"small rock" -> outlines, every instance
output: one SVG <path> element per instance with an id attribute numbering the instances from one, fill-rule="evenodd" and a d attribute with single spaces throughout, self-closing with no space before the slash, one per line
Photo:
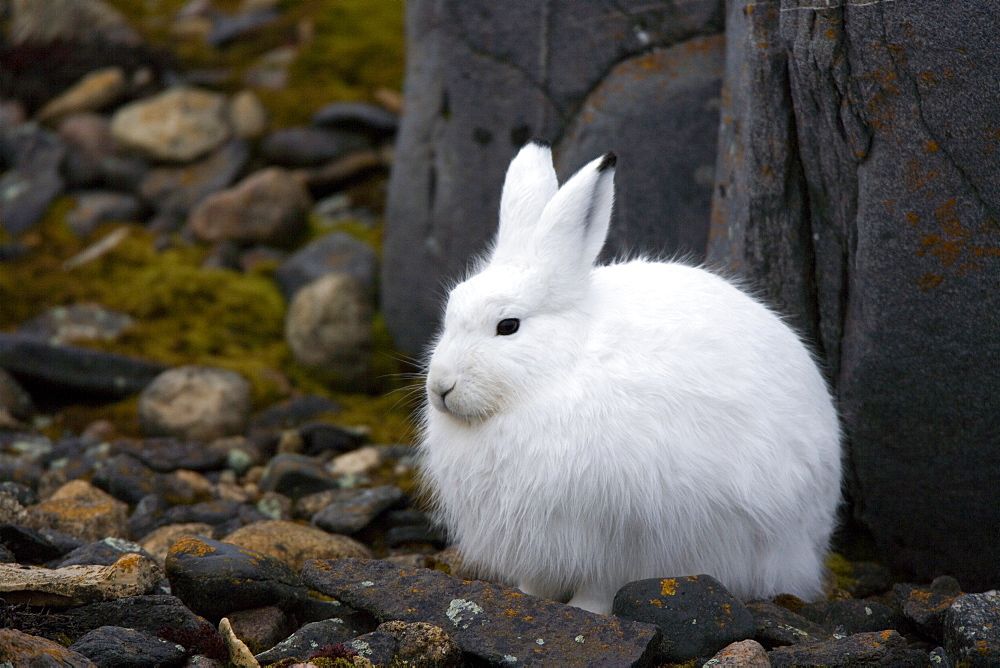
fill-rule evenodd
<path id="1" fill-rule="evenodd" d="M 937 577 L 930 586 L 918 586 L 902 583 L 893 586 L 893 592 L 906 618 L 916 624 L 921 633 L 934 641 L 941 642 L 943 638 L 943 626 L 946 613 L 961 592 L 960 584 L 950 576 Z"/>
<path id="2" fill-rule="evenodd" d="M 21 421 L 28 420 L 35 412 L 34 404 L 30 396 L 12 376 L 0 367 L 0 411 L 5 411 L 16 420 Z"/>
<path id="3" fill-rule="evenodd" d="M 164 483 L 164 476 L 153 471 L 129 453 L 121 453 L 98 463 L 92 479 L 93 484 L 115 497 L 129 504 L 137 504 L 147 495 L 160 491 Z"/>
<path id="4" fill-rule="evenodd" d="M 130 541 L 117 538 L 107 538 L 81 546 L 49 565 L 56 569 L 72 565 L 99 565 L 110 566 L 125 554 L 138 554 L 148 559 L 155 561 L 154 557 L 139 545 Z"/>
<path id="5" fill-rule="evenodd" d="M 241 433 L 248 425 L 250 409 L 250 384 L 240 375 L 232 371 L 210 367 L 186 366 L 167 371 L 158 376 L 141 394 L 138 407 L 140 422 L 145 432 L 153 436 L 170 436 L 191 440 L 208 440 Z"/>
<path id="6" fill-rule="evenodd" d="M 271 520 L 278 520 L 287 521 L 292 519 L 292 515 L 293 503 L 291 499 L 282 494 L 275 492 L 262 492 L 257 502 L 256 506 L 258 510 Z"/>
<path id="7" fill-rule="evenodd" d="M 266 131 L 269 121 L 267 110 L 251 89 L 244 89 L 233 96 L 230 102 L 229 111 L 230 124 L 236 137 L 244 139 L 255 139 L 259 137 Z"/>
<path id="8" fill-rule="evenodd" d="M 746 640 L 730 644 L 715 654 L 709 661 L 704 664 L 704 668 L 719 666 L 738 668 L 770 668 L 771 662 L 764 648 L 757 642 L 753 640 Z"/>
<path id="9" fill-rule="evenodd" d="M 66 144 L 67 150 L 63 171 L 70 187 L 84 188 L 97 186 L 102 181 L 104 174 L 103 162 L 113 158 L 114 146 L 110 132 L 110 121 L 102 115 L 94 113 L 77 113 L 66 116 L 59 124 L 57 132 L 60 139 Z"/>
<path id="10" fill-rule="evenodd" d="M 341 618 L 329 618 L 324 620 L 305 624 L 297 631 L 268 650 L 258 654 L 256 658 L 261 665 L 268 665 L 289 658 L 304 660 L 323 646 L 348 642 L 359 635 L 357 629 L 347 624 Z"/>
<path id="11" fill-rule="evenodd" d="M 92 341 L 112 341 L 134 324 L 134 320 L 127 314 L 107 309 L 96 303 L 79 303 L 66 306 L 58 306 L 52 307 L 21 325 L 18 330 L 20 334 L 35 337 L 51 344 L 62 344 Z"/>
<path id="12" fill-rule="evenodd" d="M 312 517 L 311 522 L 325 531 L 337 534 L 353 534 L 368 525 L 382 512 L 400 503 L 405 497 L 404 491 L 394 486 L 386 485 L 381 487 L 337 491 L 332 502 Z"/>
<path id="13" fill-rule="evenodd" d="M 312 191 L 330 191 L 345 187 L 352 182 L 360 179 L 380 170 L 387 170 L 391 165 L 391 156 L 384 150 L 375 150 L 355 151 L 335 160 L 316 167 L 304 170 L 304 176 L 306 184 Z"/>
<path id="14" fill-rule="evenodd" d="M 262 157 L 269 163 L 290 168 L 316 166 L 337 160 L 352 152 L 367 148 L 368 144 L 364 138 L 353 132 L 340 132 L 311 127 L 292 127 L 275 130 L 265 137 L 260 146 Z"/>
<path id="15" fill-rule="evenodd" d="M 0 628 L 0 658 L 9 666 L 28 666 L 42 668 L 97 668 L 96 664 L 82 654 L 67 648 L 52 640 L 28 634 L 12 628 Z"/>
<path id="16" fill-rule="evenodd" d="M 107 537 L 122 538 L 127 535 L 128 506 L 110 495 L 83 480 L 73 480 L 60 487 L 49 499 L 30 508 L 29 513 L 33 527 L 48 527 L 64 532 L 88 542 L 100 540 Z"/>
<path id="17" fill-rule="evenodd" d="M 92 72 L 86 75 L 70 88 L 44 105 L 36 115 L 38 121 L 56 123 L 64 117 L 74 113 L 99 111 L 121 98 L 126 89 L 125 72 L 119 67 L 107 67 Z"/>
<path id="18" fill-rule="evenodd" d="M 878 631 L 903 628 L 905 620 L 889 606 L 874 601 L 858 600 L 847 600 L 825 601 L 805 605 L 800 609 L 799 614 L 831 631 L 845 636 L 863 632 Z"/>
<path id="19" fill-rule="evenodd" d="M 155 529 L 169 524 L 202 523 L 210 525 L 216 535 L 225 535 L 247 524 L 262 520 L 268 519 L 255 508 L 245 503 L 232 500 L 216 500 L 181 506 L 170 507 L 162 498 L 151 495 L 143 499 L 129 520 L 129 525 L 133 535 L 141 538 Z"/>
<path id="20" fill-rule="evenodd" d="M 247 646 L 234 632 L 228 618 L 222 618 L 219 627 L 219 633 L 223 639 L 228 649 L 229 659 L 229 664 L 238 668 L 259 668 L 260 665 L 254 657 Z"/>
<path id="21" fill-rule="evenodd" d="M 69 649 L 80 653 L 94 661 L 103 668 L 129 668 L 142 665 L 169 666 L 182 666 L 185 662 L 187 654 L 185 647 L 132 629 L 114 626 L 103 626 L 89 632 L 72 644 Z"/>
<path id="22" fill-rule="evenodd" d="M 250 148 L 246 141 L 237 139 L 227 142 L 223 147 L 196 163 L 179 167 L 159 167 L 151 170 L 143 176 L 138 188 L 141 195 L 163 216 L 172 216 L 183 220 L 195 205 L 209 195 L 231 185 L 250 160 Z"/>
<path id="23" fill-rule="evenodd" d="M 320 126 L 340 130 L 363 133 L 377 140 L 382 140 L 395 134 L 398 126 L 398 115 L 380 106 L 361 102 L 333 102 L 322 107 L 312 116 L 312 124 Z"/>
<path id="24" fill-rule="evenodd" d="M 274 606 L 232 612 L 227 617 L 233 632 L 247 647 L 251 653 L 257 654 L 271 648 L 295 630 L 291 620 L 281 609 Z"/>
<path id="25" fill-rule="evenodd" d="M 883 593 L 893 588 L 893 577 L 891 571 L 884 565 L 874 562 L 851 562 L 852 576 L 855 582 L 846 588 L 854 598 L 861 599 Z"/>
<path id="26" fill-rule="evenodd" d="M 260 490 L 278 492 L 292 499 L 297 499 L 318 492 L 338 487 L 337 481 L 319 464 L 311 457 L 293 454 L 278 454 L 270 460 L 260 481 Z"/>
<path id="27" fill-rule="evenodd" d="M 202 523 L 183 523 L 166 525 L 153 530 L 142 539 L 141 546 L 160 566 L 164 566 L 165 560 L 171 546 L 181 538 L 189 536 L 200 536 L 214 538 L 212 526 Z"/>
<path id="28" fill-rule="evenodd" d="M 73 43 L 103 42 L 124 47 L 136 47 L 142 43 L 142 38 L 119 11 L 103 0 L 33 0 L 13 3 L 9 37 L 15 44 L 32 43 L 49 44 L 54 42 Z"/>
<path id="29" fill-rule="evenodd" d="M 377 628 L 378 632 L 386 633 L 394 637 L 398 644 L 396 651 L 396 659 L 414 668 L 437 668 L 458 667 L 463 665 L 463 656 L 461 648 L 441 627 L 422 622 L 412 622 L 390 621 L 382 624 Z"/>
<path id="30" fill-rule="evenodd" d="M 69 610 L 64 613 L 66 625 L 83 633 L 106 625 L 130 628 L 175 642 L 200 653 L 211 654 L 211 647 L 222 645 L 214 626 L 188 609 L 176 596 L 158 594 L 127 597 L 110 601 L 94 603 Z"/>
<path id="31" fill-rule="evenodd" d="M 125 554 L 110 566 L 84 565 L 67 566 L 59 569 L 51 569 L 20 565 L 0 564 L 0 596 L 11 603 L 25 603 L 29 605 L 63 607 L 146 594 L 154 590 L 162 577 L 162 573 L 153 561 L 137 554 Z"/>
<path id="32" fill-rule="evenodd" d="M 166 573 L 173 591 L 192 610 L 210 619 L 218 619 L 234 611 L 272 605 L 281 605 L 304 596 L 306 591 L 297 575 L 281 561 L 257 551 L 202 537 L 187 537 L 179 540 L 171 548 L 166 558 Z"/>
<path id="33" fill-rule="evenodd" d="M 77 236 L 84 237 L 92 233 L 99 224 L 110 222 L 139 222 L 144 212 L 144 207 L 137 197 L 128 194 L 109 191 L 91 191 L 78 194 L 76 198 L 77 206 L 66 215 L 66 222 Z"/>
<path id="34" fill-rule="evenodd" d="M 369 294 L 374 294 L 376 270 L 376 258 L 374 250 L 367 244 L 343 232 L 331 232 L 311 242 L 297 251 L 280 264 L 275 273 L 275 279 L 287 300 L 291 301 L 300 288 L 330 273 L 348 274 L 357 278 L 365 287 Z"/>
<path id="35" fill-rule="evenodd" d="M 179 469 L 204 472 L 218 470 L 224 468 L 227 460 L 227 451 L 213 446 L 208 448 L 201 442 L 181 440 L 176 438 L 147 438 L 145 439 L 120 439 L 113 442 L 115 449 L 129 454 L 153 470 L 159 472 L 170 472 Z"/>
<path id="36" fill-rule="evenodd" d="M 384 460 L 381 450 L 373 446 L 364 446 L 335 457 L 328 465 L 328 469 L 333 476 L 357 475 L 370 473 L 382 465 Z"/>
<path id="37" fill-rule="evenodd" d="M 253 426 L 262 429 L 283 429 L 294 428 L 316 418 L 325 413 L 338 413 L 341 409 L 340 405 L 330 399 L 316 395 L 303 395 L 272 405 L 260 413 L 253 421 Z M 306 438 L 305 433 L 302 438 Z"/>
<path id="38" fill-rule="evenodd" d="M 909 649 L 904 638 L 892 629 L 879 632 L 869 632 L 826 640 L 804 642 L 799 644 L 776 648 L 768 653 L 772 666 L 779 668 L 790 666 L 856 666 L 869 665 L 923 667 L 928 665 L 928 657 L 926 653 L 915 649 Z"/>
<path id="39" fill-rule="evenodd" d="M 157 95 L 130 103 L 120 108 L 112 117 L 111 130 L 113 138 L 123 146 L 153 160 L 176 162 L 187 162 L 198 158 L 221 146 L 230 137 L 230 129 L 225 118 L 225 96 L 192 88 L 180 87 L 171 89 Z"/>
<path id="40" fill-rule="evenodd" d="M 255 32 L 279 19 L 281 15 L 278 11 L 271 9 L 245 12 L 232 16 L 221 13 L 215 14 L 211 29 L 206 39 L 210 45 L 217 48 L 226 46 L 235 41 L 245 39 Z"/>
<path id="41" fill-rule="evenodd" d="M 746 606 L 755 622 L 754 639 L 767 649 L 809 641 L 828 639 L 832 637 L 832 632 L 813 622 L 770 601 L 760 600 L 748 602 Z"/>
<path id="42" fill-rule="evenodd" d="M 372 665 L 382 666 L 391 664 L 397 653 L 398 642 L 392 634 L 377 630 L 353 639 L 343 644 L 349 650 L 353 650 L 359 656 L 370 661 Z"/>
<path id="43" fill-rule="evenodd" d="M 330 382 L 344 388 L 363 386 L 368 372 L 372 345 L 372 308 L 364 287 L 355 277 L 340 273 L 331 273 L 301 288 L 295 296 L 287 312 L 285 323 L 285 338 L 296 360 L 302 364 L 322 371 L 330 376 Z"/>
<path id="44" fill-rule="evenodd" d="M 4 481 L 0 483 L 0 496 L 5 495 L 10 495 L 18 503 L 23 506 L 32 505 L 37 504 L 39 499 L 37 494 L 32 488 L 15 482 L 8 481 Z M 1 518 L 5 517 L 2 510 L 0 510 L 0 520 L 5 521 L 9 521 Z"/>
<path id="45" fill-rule="evenodd" d="M 695 658 L 711 656 L 731 643 L 754 637 L 755 624 L 753 618 L 739 599 L 731 595 L 719 581 L 708 574 L 684 577 L 640 580 L 627 584 L 618 591 L 613 600 L 613 613 L 620 617 L 657 625 L 662 633 L 657 650 L 657 660 L 664 662 L 684 662 Z"/>
<path id="46" fill-rule="evenodd" d="M 362 445 L 367 437 L 364 432 L 324 422 L 310 422 L 299 427 L 298 431 L 302 439 L 303 450 L 306 455 L 314 456 L 329 452 L 345 452 L 353 450 Z"/>
<path id="47" fill-rule="evenodd" d="M 0 542 L 11 554 L 17 562 L 24 564 L 44 564 L 60 557 L 66 553 L 61 547 L 38 531 L 19 525 L 18 520 L 23 522 L 27 516 L 26 511 L 18 503 L 16 509 L 10 506 L 16 503 L 8 494 L 0 494 L 0 526 Z"/>
<path id="48" fill-rule="evenodd" d="M 285 243 L 305 231 L 308 212 L 311 205 L 311 198 L 302 183 L 287 171 L 276 167 L 269 167 L 254 173 L 231 188 L 208 196 L 191 211 L 188 224 L 195 238 L 207 242 L 230 240 L 242 243 Z"/>
<path id="49" fill-rule="evenodd" d="M 312 560 L 303 568 L 303 578 L 310 587 L 357 608 L 366 610 L 381 619 L 429 623 L 444 629 L 465 651 L 493 664 L 510 664 L 530 661 L 545 665 L 582 665 L 629 666 L 650 659 L 658 633 L 655 626 L 591 613 L 572 607 L 526 595 L 516 590 L 480 581 L 460 581 L 440 572 L 427 569 L 405 569 L 381 560 L 343 559 L 335 561 Z"/>
<path id="50" fill-rule="evenodd" d="M 346 536 L 334 535 L 313 527 L 288 521 L 270 520 L 247 525 L 226 536 L 223 540 L 234 545 L 250 548 L 279 559 L 296 572 L 300 571 L 305 562 L 311 559 L 336 559 L 350 557 L 370 558 L 374 556 L 368 547 Z"/>
<path id="51" fill-rule="evenodd" d="M 56 171 L 44 171 L 32 174 L 16 167 L 0 176 L 0 222 L 3 230 L 12 236 L 17 236 L 30 229 L 42 219 L 49 206 L 63 191 L 64 181 Z"/>
<path id="52" fill-rule="evenodd" d="M 957 597 L 946 613 L 944 621 L 944 648 L 952 659 L 959 665 L 980 666 L 996 666 L 1000 661 L 1000 594 L 995 590 L 987 593 L 965 594 Z"/>
<path id="53" fill-rule="evenodd" d="M 243 83 L 248 86 L 268 90 L 284 90 L 288 80 L 288 69 L 298 56 L 299 50 L 296 46 L 289 45 L 276 48 L 263 54 L 244 71 Z"/>

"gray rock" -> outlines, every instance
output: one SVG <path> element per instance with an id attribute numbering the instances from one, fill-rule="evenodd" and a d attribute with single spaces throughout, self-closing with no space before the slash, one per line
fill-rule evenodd
<path id="1" fill-rule="evenodd" d="M 383 139 L 396 133 L 399 122 L 398 115 L 380 106 L 362 102 L 334 102 L 325 105 L 315 112 L 312 118 L 312 124 L 329 128 L 366 134 L 374 139 Z"/>
<path id="2" fill-rule="evenodd" d="M 14 564 L 0 564 L 0 597 L 11 603 L 23 603 L 36 606 L 70 607 L 95 602 L 148 594 L 154 590 L 162 577 L 162 573 L 154 561 L 137 554 L 125 554 L 110 566 L 94 565 L 75 565 L 52 569 Z"/>
<path id="3" fill-rule="evenodd" d="M 13 666 L 30 666 L 40 668 L 97 668 L 89 658 L 54 641 L 46 638 L 28 634 L 13 628 L 2 628 L 0 632 L 0 647 L 3 647 L 3 652 L 0 656 L 3 660 Z"/>
<path id="4" fill-rule="evenodd" d="M 554 143 L 558 152 L 576 150 L 568 136 L 570 126 L 577 140 L 585 138 L 585 100 L 620 62 L 698 36 L 722 32 L 722 3 L 716 0 L 653 4 L 636 1 L 575 3 L 564 0 L 527 4 L 487 2 L 437 3 L 424 0 L 407 4 L 408 68 L 405 84 L 406 113 L 401 120 L 389 192 L 382 272 L 383 308 L 397 347 L 407 354 L 419 353 L 434 331 L 440 308 L 437 297 L 442 287 L 463 274 L 471 255 L 482 251 L 495 230 L 501 185 L 508 163 L 521 145 L 533 137 Z M 615 141 L 615 146 L 603 146 L 592 158 L 609 150 L 653 157 L 652 162 L 628 170 L 659 191 L 674 188 L 667 178 L 678 159 L 667 150 L 656 152 L 652 129 L 646 134 L 626 127 L 640 110 L 625 103 L 631 92 L 616 102 L 630 113 L 615 127 L 610 116 L 603 120 L 609 137 L 641 137 L 641 147 Z M 657 226 L 654 239 L 638 238 L 650 227 L 619 216 L 616 222 L 643 246 L 670 235 Z M 715 127 L 685 150 L 699 156 L 715 143 Z M 642 77 L 622 82 L 638 94 L 655 86 Z M 671 226 L 678 211 L 656 211 L 662 226 Z M 668 127 L 669 119 L 648 117 L 651 129 Z M 619 180 L 619 186 L 637 194 L 641 186 Z M 650 109 L 652 115 L 664 115 L 668 107 Z M 638 202 L 627 213 L 640 214 Z M 611 248 L 614 253 L 635 249 Z M 658 75 L 644 72 L 648 80 Z"/>
<path id="5" fill-rule="evenodd" d="M 121 626 L 138 630 L 151 635 L 161 635 L 162 630 L 171 629 L 177 632 L 186 632 L 194 636 L 196 631 L 209 638 L 215 633 L 214 627 L 186 607 L 176 596 L 166 595 L 144 595 L 118 599 L 113 601 L 95 603 L 66 611 L 65 616 L 68 626 L 77 630 L 81 634 L 104 625 Z"/>
<path id="6" fill-rule="evenodd" d="M 273 647 L 289 635 L 294 629 L 292 621 L 286 613 L 276 606 L 263 607 L 231 612 L 227 616 L 234 634 L 243 641 L 251 652 L 260 653 Z"/>
<path id="7" fill-rule="evenodd" d="M 113 341 L 123 332 L 133 325 L 133 319 L 126 314 L 108 309 L 93 303 L 79 303 L 66 306 L 57 306 L 48 309 L 41 314 L 23 323 L 18 329 L 19 334 L 34 337 L 52 344 L 62 344 L 92 341 Z"/>
<path id="8" fill-rule="evenodd" d="M 66 222 L 77 235 L 83 237 L 91 233 L 96 227 L 102 223 L 113 221 L 120 222 L 140 222 L 144 212 L 144 206 L 137 197 L 124 193 L 105 191 L 92 191 L 76 194 L 76 207 L 67 214 Z"/>
<path id="9" fill-rule="evenodd" d="M 925 636 L 937 642 L 941 642 L 943 637 L 945 615 L 958 596 L 962 594 L 959 583 L 949 576 L 938 577 L 928 586 L 920 586 L 904 583 L 894 584 L 893 593 L 897 604 L 902 610 L 903 615 Z"/>
<path id="10" fill-rule="evenodd" d="M 826 640 L 805 642 L 771 650 L 768 655 L 774 668 L 781 668 L 795 666 L 862 666 L 875 665 L 923 668 L 928 665 L 928 655 L 923 651 L 908 648 L 906 640 L 895 631 L 888 631 L 863 633 Z"/>
<path id="11" fill-rule="evenodd" d="M 105 117 L 96 113 L 75 113 L 65 117 L 58 125 L 58 135 L 68 148 L 63 169 L 69 187 L 86 188 L 97 186 L 103 177 L 102 163 L 113 155 L 114 147 L 110 133 L 110 121 Z"/>
<path id="12" fill-rule="evenodd" d="M 529 661 L 547 665 L 579 665 L 632 666 L 648 660 L 659 634 L 655 626 L 591 613 L 572 607 L 526 595 L 516 590 L 481 581 L 463 581 L 430 569 L 408 569 L 380 560 L 343 559 L 336 561 L 311 561 L 303 568 L 303 578 L 309 586 L 359 609 L 367 610 L 383 621 L 426 622 L 444 629 L 466 652 L 494 664 L 511 664 Z"/>
<path id="13" fill-rule="evenodd" d="M 115 8 L 103 0 L 18 0 L 13 2 L 9 38 L 15 43 L 88 42 L 97 41 L 126 46 L 136 46 L 142 42 L 139 34 Z"/>
<path id="14" fill-rule="evenodd" d="M 172 162 L 187 162 L 198 158 L 221 146 L 230 136 L 231 132 L 225 114 L 226 98 L 221 95 L 193 88 L 177 87 L 151 97 L 132 102 L 118 109 L 113 116 L 110 127 L 113 138 L 127 149 L 151 159 Z"/>
<path id="15" fill-rule="evenodd" d="M 767 649 L 810 641 L 825 640 L 831 638 L 833 634 L 823 627 L 770 601 L 761 600 L 748 602 L 746 606 L 754 620 L 755 626 L 754 639 Z"/>
<path id="16" fill-rule="evenodd" d="M 40 127 L 34 123 L 23 123 L 5 132 L 0 139 L 0 162 L 12 167 L 0 177 L 0 225 L 12 236 L 20 235 L 41 220 L 51 202 L 62 193 L 65 183 L 59 171 L 66 154 L 66 147 L 56 134 Z"/>
<path id="17" fill-rule="evenodd" d="M 746 1 L 729 3 L 727 89 L 719 145 L 718 174 L 709 259 L 748 277 L 817 344 L 838 390 L 845 429 L 851 439 L 853 513 L 871 532 L 891 567 L 920 580 L 948 572 L 971 590 L 1000 585 L 1000 553 L 992 547 L 1000 517 L 997 486 L 1000 458 L 993 435 L 1000 426 L 1000 394 L 983 394 L 982 388 L 996 385 L 1000 351 L 1000 293 L 995 289 L 1000 270 L 996 233 L 1000 212 L 1000 150 L 988 128 L 1000 126 L 1000 109 L 992 102 L 1000 91 L 995 12 L 974 0 L 952 3 L 944 16 L 934 1 L 846 5 L 815 9 L 802 2 L 766 10 Z M 962 443 L 962 457 L 954 456 L 955 443 Z"/>
<path id="18" fill-rule="evenodd" d="M 1000 593 L 994 591 L 983 593 L 962 595 L 957 598 L 946 613 L 944 623 L 944 648 L 952 659 L 961 665 L 978 666 L 995 666 L 1000 660 Z"/>
<path id="19" fill-rule="evenodd" d="M 141 555 L 147 559 L 155 561 L 154 557 L 139 545 L 130 541 L 114 538 L 106 538 L 101 540 L 89 543 L 74 550 L 49 565 L 50 567 L 57 568 L 74 565 L 98 565 L 109 566 L 116 562 L 122 555 L 132 553 Z"/>
<path id="20" fill-rule="evenodd" d="M 242 433 L 249 421 L 251 403 L 249 382 L 234 371 L 210 367 L 187 366 L 169 370 L 159 375 L 141 394 L 138 407 L 140 422 L 145 433 L 152 436 L 174 436 L 182 439 L 210 441 L 217 438 Z"/>
<path id="21" fill-rule="evenodd" d="M 139 188 L 140 195 L 162 214 L 184 219 L 192 208 L 207 196 L 231 185 L 250 160 L 250 147 L 244 140 L 233 140 L 225 144 L 222 148 L 196 163 L 181 167 L 159 167 L 151 170 L 142 176 Z"/>
<path id="22" fill-rule="evenodd" d="M 294 454 L 278 454 L 270 460 L 264 471 L 259 484 L 262 491 L 278 492 L 292 499 L 296 499 L 322 491 L 337 487 L 337 480 L 332 476 L 313 458 Z"/>
<path id="23" fill-rule="evenodd" d="M 290 127 L 276 130 L 267 135 L 261 143 L 260 150 L 263 158 L 269 163 L 286 167 L 311 167 L 336 160 L 356 150 L 367 148 L 368 144 L 363 137 L 355 133 L 310 127 Z"/>
<path id="24" fill-rule="evenodd" d="M 657 625 L 662 632 L 653 661 L 665 663 L 680 663 L 701 657 L 708 658 L 732 643 L 754 637 L 755 621 L 741 601 L 729 593 L 719 581 L 706 574 L 685 577 L 644 579 L 626 584 L 615 594 L 612 610 L 618 617 Z"/>
<path id="25" fill-rule="evenodd" d="M 133 629 L 114 626 L 103 626 L 89 632 L 72 644 L 69 649 L 78 652 L 94 661 L 103 668 L 130 668 L 149 665 L 161 666 L 165 668 L 172 666 L 183 666 L 187 653 L 184 647 Z"/>
<path id="26" fill-rule="evenodd" d="M 268 650 L 256 655 L 256 659 L 263 665 L 268 665 L 287 658 L 295 658 L 303 661 L 323 646 L 347 642 L 359 635 L 358 629 L 338 617 L 306 624 L 298 630 Z"/>
<path id="27" fill-rule="evenodd" d="M 755 668 L 770 668 L 771 663 L 764 648 L 754 640 L 745 640 L 729 645 L 718 652 L 704 665 L 714 667 Z"/>
<path id="28" fill-rule="evenodd" d="M 16 379 L 0 367 L 0 412 L 5 412 L 15 420 L 27 420 L 35 413 L 35 407 L 31 397 L 16 380 Z"/>
<path id="29" fill-rule="evenodd" d="M 394 486 L 387 485 L 373 488 L 344 490 L 340 490 L 331 493 L 333 498 L 327 506 L 312 516 L 311 522 L 323 530 L 336 534 L 353 534 L 367 526 L 382 512 L 400 503 L 406 497 L 402 490 Z"/>
<path id="30" fill-rule="evenodd" d="M 299 289 L 329 273 L 345 273 L 356 277 L 370 294 L 375 294 L 376 255 L 373 249 L 367 244 L 343 232 L 332 232 L 316 239 L 297 251 L 280 264 L 275 273 L 275 278 L 284 296 L 290 302 Z"/>
<path id="31" fill-rule="evenodd" d="M 896 611 L 884 604 L 875 601 L 859 600 L 833 600 L 807 604 L 800 609 L 799 614 L 831 631 L 844 635 L 849 635 L 862 632 L 883 631 L 889 629 L 905 629 L 905 619 Z"/>

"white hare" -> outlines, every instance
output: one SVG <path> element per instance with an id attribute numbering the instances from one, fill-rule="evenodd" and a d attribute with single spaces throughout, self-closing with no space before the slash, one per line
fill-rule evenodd
<path id="1" fill-rule="evenodd" d="M 423 445 L 424 469 L 441 517 L 469 564 L 526 592 L 607 614 L 618 588 L 640 578 L 711 574 L 743 599 L 789 593 L 810 600 L 822 594 L 823 562 L 840 498 L 841 464 L 840 428 L 831 396 L 813 358 L 792 329 L 766 307 L 714 273 L 682 264 L 641 260 L 595 267 L 608 230 L 613 198 L 614 154 L 592 161 L 559 188 L 548 147 L 528 143 L 510 164 L 502 192 L 499 228 L 493 248 L 473 274 L 450 292 L 442 329 L 429 360 Z"/>

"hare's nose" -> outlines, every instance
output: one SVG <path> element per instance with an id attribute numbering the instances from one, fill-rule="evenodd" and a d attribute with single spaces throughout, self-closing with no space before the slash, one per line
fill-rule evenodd
<path id="1" fill-rule="evenodd" d="M 443 400 L 456 386 L 456 381 L 449 379 L 436 379 L 430 383 L 430 387 L 431 391 Z"/>

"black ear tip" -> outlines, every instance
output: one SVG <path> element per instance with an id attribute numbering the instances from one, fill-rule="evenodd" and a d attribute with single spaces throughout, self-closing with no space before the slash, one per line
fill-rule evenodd
<path id="1" fill-rule="evenodd" d="M 613 169 L 616 165 L 617 161 L 617 155 L 613 152 L 609 152 L 603 156 L 603 158 L 597 168 L 598 172 L 602 172 L 609 169 Z"/>

